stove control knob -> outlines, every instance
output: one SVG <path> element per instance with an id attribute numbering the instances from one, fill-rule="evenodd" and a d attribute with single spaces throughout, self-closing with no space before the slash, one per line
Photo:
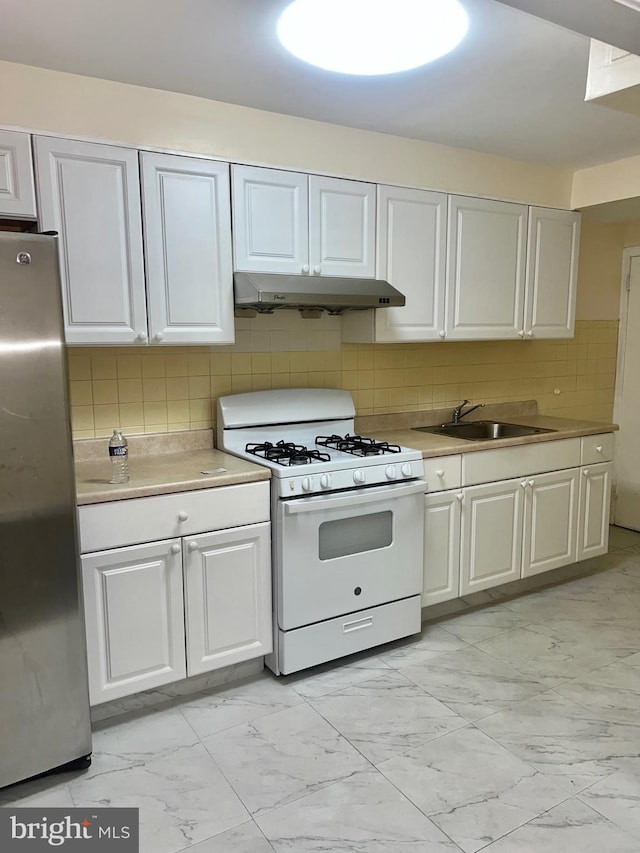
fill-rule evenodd
<path id="1" fill-rule="evenodd" d="M 312 479 L 308 477 L 304 477 L 302 481 L 302 490 L 308 492 L 312 490 L 313 484 Z"/>
<path id="2" fill-rule="evenodd" d="M 331 485 L 331 476 L 328 474 L 322 474 L 320 478 L 320 483 L 321 487 L 326 489 L 330 487 Z"/>
<path id="3" fill-rule="evenodd" d="M 365 474 L 362 470 L 359 469 L 353 472 L 353 479 L 355 484 L 364 484 L 366 479 Z"/>
<path id="4" fill-rule="evenodd" d="M 408 477 L 412 475 L 412 467 L 410 463 L 404 463 L 401 468 L 401 472 L 403 476 Z"/>
<path id="5" fill-rule="evenodd" d="M 392 480 L 397 479 L 396 466 L 394 465 L 389 465 L 386 469 L 386 475 L 387 479 Z"/>

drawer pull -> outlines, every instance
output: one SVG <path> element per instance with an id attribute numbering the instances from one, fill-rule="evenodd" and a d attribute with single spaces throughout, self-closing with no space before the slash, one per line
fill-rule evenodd
<path id="1" fill-rule="evenodd" d="M 596 445 L 596 450 L 598 453 L 602 453 L 603 451 L 603 447 L 602 445 L 598 445 L 597 447 Z"/>
<path id="2" fill-rule="evenodd" d="M 464 495 L 462 492 L 456 495 L 458 501 L 461 502 L 463 501 Z"/>
<path id="3" fill-rule="evenodd" d="M 528 484 L 527 480 L 522 480 L 520 484 L 522 488 L 525 488 Z"/>
<path id="4" fill-rule="evenodd" d="M 437 476 L 441 478 L 444 476 L 444 470 L 442 469 L 438 469 L 436 472 Z"/>
<path id="5" fill-rule="evenodd" d="M 178 513 L 178 520 L 182 522 L 188 520 L 188 513 L 184 511 L 182 511 Z"/>
<path id="6" fill-rule="evenodd" d="M 535 485 L 535 481 L 534 479 L 530 479 L 528 482 L 528 485 L 532 487 Z"/>
<path id="7" fill-rule="evenodd" d="M 196 541 L 190 541 L 188 545 L 188 549 L 191 551 L 195 551 L 197 549 L 198 545 Z"/>
<path id="8" fill-rule="evenodd" d="M 367 617 L 362 619 L 349 622 L 343 623 L 343 633 L 346 633 L 366 628 L 373 627 L 373 617 Z"/>
<path id="9" fill-rule="evenodd" d="M 589 475 L 589 469 L 583 469 L 583 476 L 585 476 L 585 477 Z"/>

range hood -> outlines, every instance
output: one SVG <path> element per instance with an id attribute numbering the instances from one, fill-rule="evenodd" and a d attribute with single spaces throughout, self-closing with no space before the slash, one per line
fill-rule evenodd
<path id="1" fill-rule="evenodd" d="M 382 307 L 400 307 L 405 305 L 405 296 L 384 280 L 327 276 L 284 275 L 267 273 L 235 272 L 234 277 L 234 291 L 236 312 L 246 310 L 261 313 L 272 313 L 275 309 L 292 308 L 300 310 L 303 316 L 318 316 L 323 310 L 333 314 L 339 314 L 346 310 L 352 310 Z"/>

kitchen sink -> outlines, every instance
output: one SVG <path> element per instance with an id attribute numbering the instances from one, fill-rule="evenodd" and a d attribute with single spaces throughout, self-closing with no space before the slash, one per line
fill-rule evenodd
<path id="1" fill-rule="evenodd" d="M 413 428 L 419 431 L 439 435 L 473 441 L 481 441 L 534 435 L 544 433 L 555 432 L 555 430 L 544 428 L 539 428 L 502 422 L 484 421 L 454 424 L 453 423 L 434 426 Z"/>

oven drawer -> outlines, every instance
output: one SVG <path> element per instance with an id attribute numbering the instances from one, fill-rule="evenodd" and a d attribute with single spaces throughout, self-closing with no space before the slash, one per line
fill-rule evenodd
<path id="1" fill-rule="evenodd" d="M 320 663 L 348 655 L 419 632 L 421 628 L 421 608 L 420 595 L 383 605 L 287 632 L 278 631 L 278 661 L 281 674 L 293 673 Z"/>

